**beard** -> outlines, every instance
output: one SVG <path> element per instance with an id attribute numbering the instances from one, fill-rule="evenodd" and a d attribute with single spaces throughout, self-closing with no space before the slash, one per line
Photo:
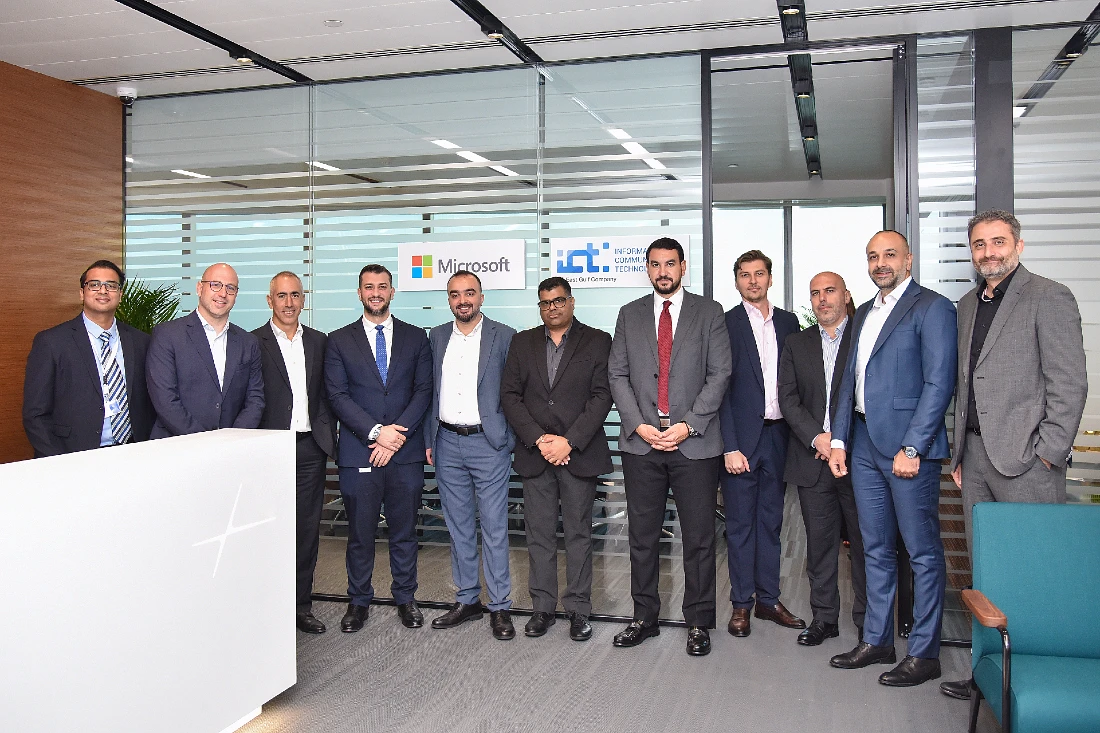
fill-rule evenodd
<path id="1" fill-rule="evenodd" d="M 480 308 L 474 306 L 468 314 L 462 315 L 457 312 L 452 311 L 457 321 L 464 323 L 471 323 L 480 313 Z"/>
<path id="2" fill-rule="evenodd" d="M 371 307 L 368 303 L 364 303 L 364 308 L 367 314 L 373 317 L 380 317 L 386 315 L 389 309 L 389 303 L 387 302 L 377 309 Z"/>
<path id="3" fill-rule="evenodd" d="M 1013 254 L 1005 258 L 999 258 L 987 257 L 980 260 L 976 268 L 980 275 L 987 280 L 991 279 L 1000 280 L 1002 279 L 1015 269 L 1019 262 L 1019 257 Z"/>
<path id="4" fill-rule="evenodd" d="M 872 279 L 876 286 L 883 290 L 895 288 L 901 281 L 902 279 L 900 272 L 887 268 L 876 268 L 873 272 Z M 881 281 L 876 277 L 883 277 L 889 274 L 889 279 Z"/>
<path id="5" fill-rule="evenodd" d="M 675 292 L 679 288 L 682 278 L 673 279 L 669 278 L 666 279 L 662 278 L 653 283 L 656 292 L 662 295 L 668 295 Z"/>

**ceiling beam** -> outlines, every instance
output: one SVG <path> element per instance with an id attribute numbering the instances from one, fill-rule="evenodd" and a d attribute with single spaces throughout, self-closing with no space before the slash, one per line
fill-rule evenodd
<path id="1" fill-rule="evenodd" d="M 255 65 L 269 70 L 295 82 L 307 84 L 312 83 L 312 79 L 291 68 L 256 53 L 234 42 L 145 0 L 115 0 L 121 4 L 225 51 L 233 58 L 243 64 Z"/>
<path id="2" fill-rule="evenodd" d="M 511 52 L 524 63 L 534 65 L 540 65 L 545 63 L 543 59 L 486 7 L 477 0 L 451 0 L 453 4 L 465 13 L 480 26 L 482 32 L 489 38 L 497 41 Z"/>
<path id="3" fill-rule="evenodd" d="M 798 119 L 808 177 L 822 177 L 822 171 L 820 147 L 816 114 L 816 101 L 812 75 L 811 57 L 809 53 L 790 53 L 787 58 L 795 107 Z M 809 42 L 806 24 L 806 9 L 804 0 L 776 0 L 786 47 L 797 49 L 806 48 Z"/>
<path id="4" fill-rule="evenodd" d="M 1044 97 L 1076 60 L 1083 56 L 1100 33 L 1100 5 L 1098 5 L 1085 20 L 1085 24 L 1080 27 L 1058 53 L 1018 102 L 1014 105 L 1014 109 L 1023 109 L 1016 117 L 1024 117 L 1032 111 L 1040 99 Z"/>

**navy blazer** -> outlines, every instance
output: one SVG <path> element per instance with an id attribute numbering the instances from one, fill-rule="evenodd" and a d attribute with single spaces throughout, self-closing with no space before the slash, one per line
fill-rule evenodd
<path id="1" fill-rule="evenodd" d="M 505 416 L 500 399 L 502 377 L 514 329 L 483 316 L 479 360 L 477 397 L 481 422 L 487 440 L 494 449 L 511 451 L 515 443 L 515 435 Z M 429 336 L 433 360 L 433 381 L 434 387 L 427 436 L 427 448 L 434 448 L 439 419 L 439 390 L 442 378 L 442 364 L 455 322 L 450 321 L 431 329 Z"/>
<path id="2" fill-rule="evenodd" d="M 915 447 L 922 458 L 937 460 L 950 457 L 944 416 L 955 390 L 957 350 L 957 318 L 955 308 L 947 298 L 919 285 L 913 280 L 902 294 L 886 321 L 873 347 L 864 377 L 865 414 L 869 436 L 876 449 L 885 456 L 893 457 L 905 446 Z M 836 419 L 832 424 L 833 439 L 843 440 L 850 454 L 853 419 L 856 364 L 860 334 L 874 298 L 859 307 L 854 318 L 852 341 L 842 383 L 837 399 Z"/>
<path id="3" fill-rule="evenodd" d="M 764 381 L 759 354 L 746 307 L 743 303 L 727 312 L 725 317 L 733 358 L 733 372 L 719 412 L 725 454 L 738 450 L 747 457 L 756 449 L 764 424 Z M 797 317 L 788 311 L 772 306 L 773 313 L 772 317 L 777 343 L 777 360 L 782 353 L 787 336 L 797 333 L 800 329 Z"/>
<path id="4" fill-rule="evenodd" d="M 432 394 L 431 356 L 424 330 L 394 317 L 386 384 L 382 382 L 372 347 L 361 318 L 329 334 L 325 358 L 325 384 L 332 411 L 340 422 L 337 464 L 342 467 L 369 467 L 372 450 L 369 434 L 376 425 L 396 424 L 408 428 L 405 442 L 392 458 L 391 463 L 403 464 L 424 463 L 425 449 L 423 422 Z"/>
<path id="5" fill-rule="evenodd" d="M 103 393 L 97 364 L 98 354 L 93 350 L 82 315 L 39 333 L 35 336 L 26 366 L 22 414 L 24 428 L 36 458 L 99 448 L 104 418 Z M 149 340 L 148 334 L 116 320 L 123 358 L 133 442 L 148 440 L 153 423 L 154 415 L 146 386 L 145 363 Z"/>
<path id="6" fill-rule="evenodd" d="M 254 429 L 259 426 L 265 405 L 261 355 L 258 338 L 230 322 L 227 326 L 227 351 L 222 388 L 219 384 L 209 342 L 196 310 L 190 314 L 155 327 L 147 358 L 146 373 L 150 394 L 157 416 L 151 435 L 153 439 L 232 427 Z"/>

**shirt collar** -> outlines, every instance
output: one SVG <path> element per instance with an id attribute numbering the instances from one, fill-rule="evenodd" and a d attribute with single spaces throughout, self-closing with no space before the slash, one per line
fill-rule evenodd
<path id="1" fill-rule="evenodd" d="M 891 306 L 897 303 L 901 296 L 905 292 L 912 280 L 912 276 L 909 275 L 883 299 L 881 292 L 875 296 L 873 307 L 878 308 L 884 307 L 888 300 Z"/>
<path id="2" fill-rule="evenodd" d="M 475 336 L 479 336 L 483 325 L 484 325 L 485 319 L 483 313 L 482 316 L 475 327 L 469 334 L 465 334 L 459 329 L 457 320 L 453 322 L 453 334 L 465 338 L 470 338 Z"/>
<path id="3" fill-rule="evenodd" d="M 572 329 L 574 321 L 571 319 L 569 326 L 562 335 L 561 343 L 564 343 Z M 552 340 L 549 328 L 544 325 L 544 335 L 548 340 Z"/>
<path id="4" fill-rule="evenodd" d="M 104 329 L 92 321 L 82 312 L 82 316 L 86 330 L 93 337 L 98 339 L 101 333 L 106 332 L 110 333 L 113 340 L 118 337 L 117 319 L 112 320 L 112 324 L 110 328 Z"/>
<path id="5" fill-rule="evenodd" d="M 836 329 L 836 336 L 831 338 L 824 327 L 818 325 L 820 332 L 822 338 L 831 342 L 841 339 L 849 319 L 847 315 L 846 315 Z"/>
<path id="6" fill-rule="evenodd" d="M 1003 296 L 1007 290 L 1015 274 L 1019 269 L 1019 263 L 994 289 L 994 294 L 993 299 Z M 980 296 L 986 290 L 986 281 L 983 279 L 978 282 L 978 292 Z"/>
<path id="7" fill-rule="evenodd" d="M 377 324 L 369 320 L 365 314 L 362 318 L 365 330 L 369 333 L 376 331 L 376 326 L 380 325 L 383 327 L 383 331 L 391 331 L 393 327 L 393 319 L 392 314 L 387 316 L 386 320 L 382 324 Z"/>
<path id="8" fill-rule="evenodd" d="M 220 337 L 227 333 L 229 324 L 227 320 L 225 326 L 220 333 L 202 316 L 200 312 L 196 308 L 195 312 L 205 330 L 213 333 L 216 337 Z"/>
<path id="9" fill-rule="evenodd" d="M 762 319 L 765 323 L 771 319 L 774 312 L 774 307 L 769 301 L 769 310 L 766 316 L 760 309 L 751 303 L 745 302 L 744 303 L 747 315 L 751 318 Z"/>
<path id="10" fill-rule="evenodd" d="M 269 321 L 272 330 L 277 339 L 280 337 L 289 341 L 293 341 L 303 335 L 303 327 L 300 321 L 297 325 L 297 328 L 292 338 L 288 338 L 286 334 L 275 322 L 273 318 Z"/>
<path id="11" fill-rule="evenodd" d="M 684 298 L 684 289 L 682 285 L 674 294 L 667 298 L 654 291 L 654 302 L 656 307 L 663 307 L 663 301 L 667 300 L 671 302 L 671 307 L 679 308 L 681 305 Z"/>

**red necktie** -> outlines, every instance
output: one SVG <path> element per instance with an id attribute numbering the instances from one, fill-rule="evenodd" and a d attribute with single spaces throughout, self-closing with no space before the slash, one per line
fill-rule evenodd
<path id="1" fill-rule="evenodd" d="M 659 319 L 658 338 L 659 373 L 658 380 L 658 412 L 664 415 L 669 415 L 669 376 L 673 337 L 672 321 L 670 311 L 671 300 L 664 300 L 663 309 Z"/>

